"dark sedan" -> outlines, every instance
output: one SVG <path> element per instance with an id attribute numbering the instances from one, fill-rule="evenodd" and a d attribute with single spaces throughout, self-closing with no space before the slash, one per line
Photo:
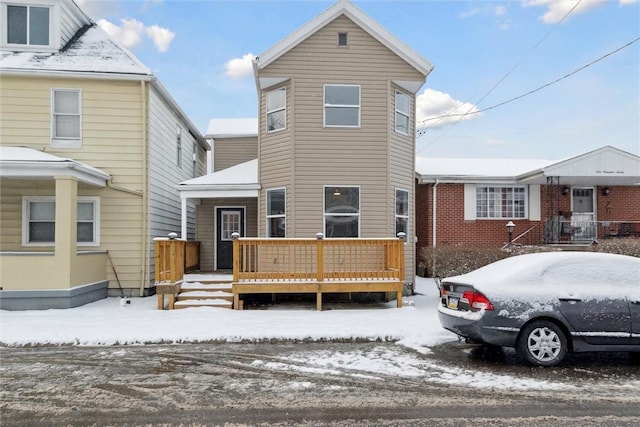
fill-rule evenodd
<path id="1" fill-rule="evenodd" d="M 553 366 L 559 363 L 568 352 L 599 351 L 623 351 L 640 352 L 640 258 L 620 255 L 586 252 L 551 252 L 515 256 L 496 262 L 466 274 L 445 279 L 440 284 L 441 303 L 438 308 L 441 325 L 469 341 L 515 348 L 518 354 L 529 363 L 540 366 Z"/>

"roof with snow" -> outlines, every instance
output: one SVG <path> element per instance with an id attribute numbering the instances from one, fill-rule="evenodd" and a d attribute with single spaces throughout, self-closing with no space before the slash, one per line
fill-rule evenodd
<path id="1" fill-rule="evenodd" d="M 216 119 L 211 119 L 205 134 L 205 138 L 223 138 L 246 137 L 258 136 L 258 118 L 218 118 Z"/>
<path id="2" fill-rule="evenodd" d="M 5 50 L 0 51 L 0 71 L 5 72 L 35 71 L 46 72 L 80 72 L 88 74 L 123 74 L 141 76 L 152 76 L 151 70 L 144 65 L 127 49 L 113 41 L 105 31 L 95 24 L 82 33 L 64 49 L 54 52 L 16 52 Z"/>
<path id="3" fill-rule="evenodd" d="M 62 175 L 70 175 L 75 177 L 81 182 L 102 187 L 106 186 L 106 182 L 112 178 L 109 174 L 101 170 L 75 160 L 61 157 L 48 153 L 24 147 L 0 146 L 0 178 L 42 178 L 53 179 L 57 176 Z"/>
<path id="4" fill-rule="evenodd" d="M 220 171 L 182 182 L 176 187 L 180 193 L 182 198 L 196 198 L 201 197 L 205 198 L 226 197 L 257 197 L 261 187 L 258 178 L 258 160 L 254 159 L 228 168 Z"/>

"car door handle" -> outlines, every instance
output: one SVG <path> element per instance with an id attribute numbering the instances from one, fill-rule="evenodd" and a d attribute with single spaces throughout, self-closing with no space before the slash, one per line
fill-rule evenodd
<path id="1" fill-rule="evenodd" d="M 582 302 L 582 299 L 578 298 L 560 298 L 558 299 L 562 302 L 566 302 L 573 303 Z"/>

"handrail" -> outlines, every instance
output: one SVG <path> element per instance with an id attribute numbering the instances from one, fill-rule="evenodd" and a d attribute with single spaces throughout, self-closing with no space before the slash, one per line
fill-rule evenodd
<path id="1" fill-rule="evenodd" d="M 160 283 L 169 282 L 174 283 L 182 279 L 185 272 L 192 271 L 199 268 L 199 254 L 200 242 L 194 241 L 187 241 L 178 239 L 154 238 L 155 260 L 155 282 Z"/>
<path id="2" fill-rule="evenodd" d="M 308 282 L 319 283 L 324 282 L 369 281 L 404 281 L 405 276 L 404 263 L 404 240 L 396 238 L 362 239 L 290 239 L 236 238 L 233 242 L 233 279 L 235 283 L 262 282 Z"/>

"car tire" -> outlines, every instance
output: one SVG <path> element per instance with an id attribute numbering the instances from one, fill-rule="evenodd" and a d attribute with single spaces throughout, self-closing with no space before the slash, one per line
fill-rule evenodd
<path id="1" fill-rule="evenodd" d="M 544 320 L 538 320 L 528 324 L 522 329 L 517 343 L 516 350 L 519 356 L 531 364 L 537 366 L 549 367 L 554 366 L 561 362 L 567 353 L 567 339 L 565 334 L 561 328 L 556 324 L 552 322 Z"/>

